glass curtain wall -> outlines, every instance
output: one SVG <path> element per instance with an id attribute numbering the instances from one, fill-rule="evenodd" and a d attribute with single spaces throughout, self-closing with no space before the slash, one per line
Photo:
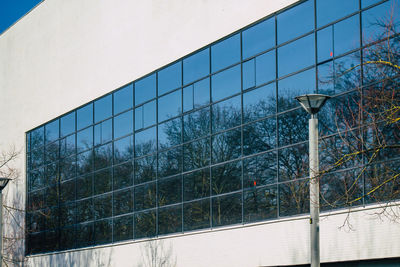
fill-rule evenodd
<path id="1" fill-rule="evenodd" d="M 373 110 L 377 92 L 390 92 L 398 83 L 398 72 L 365 63 L 393 55 L 387 46 L 399 52 L 399 1 L 357 0 L 307 0 L 277 13 L 201 49 L 171 64 L 28 132 L 27 136 L 27 255 L 71 249 L 237 224 L 243 224 L 308 213 L 308 116 L 293 98 L 304 93 L 322 93 L 334 96 L 320 113 L 321 140 L 320 145 L 321 168 L 325 171 L 321 177 L 321 209 L 326 210 L 383 201 L 400 197 L 393 183 L 386 183 L 372 194 L 366 194 L 384 179 L 399 170 L 399 147 L 393 146 L 372 156 L 365 152 L 381 140 L 390 145 L 399 143 L 399 124 L 387 124 L 384 118 L 377 118 Z M 398 62 L 400 58 L 391 56 L 390 60 Z M 398 91 L 392 101 L 399 101 Z"/>

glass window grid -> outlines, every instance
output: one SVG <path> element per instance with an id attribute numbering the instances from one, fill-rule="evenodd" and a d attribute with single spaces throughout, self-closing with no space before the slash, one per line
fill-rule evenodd
<path id="1" fill-rule="evenodd" d="M 246 59 L 245 61 L 251 60 L 260 55 L 276 49 L 282 46 L 299 39 L 311 33 L 316 34 L 316 31 L 330 26 L 333 24 L 343 20 L 356 14 L 360 13 L 365 10 L 372 8 L 377 5 L 386 1 L 380 1 L 380 2 L 358 11 L 350 14 L 345 17 L 339 19 L 312 31 L 304 34 L 295 38 L 284 43 L 271 48 L 265 51 L 263 51 Z M 177 90 L 181 90 L 182 88 L 195 83 L 207 77 L 211 77 L 211 76 L 223 71 L 234 66 L 238 64 L 243 64 L 243 59 L 240 63 L 234 64 L 226 67 L 213 73 L 211 73 L 196 80 L 186 84 L 183 84 L 183 81 L 181 87 L 174 89 L 164 94 L 163 95 L 170 93 Z M 190 112 L 192 112 L 207 107 L 224 100 L 234 97 L 240 94 L 242 99 L 243 97 L 243 91 L 244 93 L 243 87 L 241 91 L 241 92 L 235 95 L 222 99 L 217 102 L 211 102 L 207 105 L 185 112 L 183 112 L 178 116 L 177 116 L 173 118 L 182 117 Z M 30 133 L 37 129 L 35 129 L 27 133 L 27 158 L 30 159 L 33 157 L 29 154 L 33 151 L 31 144 L 32 135 Z M 113 114 L 113 116 L 120 114 L 129 110 L 134 110 L 135 108 L 144 104 L 158 99 L 158 97 L 149 100 L 131 108 L 120 112 L 117 114 Z M 220 196 L 240 193 L 242 194 L 242 218 L 243 216 L 243 195 L 241 192 L 244 190 L 242 184 L 242 189 L 237 190 L 239 191 L 230 192 L 223 194 L 217 196 Z M 283 183 L 289 183 L 292 181 L 286 181 L 284 182 L 278 182 L 273 184 L 258 186 L 255 188 L 261 188 L 273 185 L 277 186 L 278 193 L 279 191 L 279 185 Z M 200 200 L 208 199 L 212 200 L 212 198 L 217 197 L 212 195 L 209 197 L 187 201 L 178 204 L 183 206 L 186 203 L 194 202 Z M 291 73 L 284 77 L 280 77 L 279 79 L 287 78 L 285 77 L 290 76 L 291 76 L 295 74 L 312 68 L 316 66 L 316 62 L 315 64 L 311 66 L 304 69 L 299 70 L 294 73 Z M 50 187 L 46 186 L 42 186 L 41 188 L 33 190 L 32 191 L 30 187 L 27 187 L 27 192 L 32 193 L 38 192 Z M 267 153 L 268 151 L 265 151 L 260 153 L 246 156 L 240 156 L 239 161 L 241 161 L 244 159 Z M 118 192 L 122 190 L 126 190 L 128 188 L 132 188 L 132 191 L 136 186 L 133 182 L 133 185 L 128 187 L 122 188 L 117 190 L 113 190 L 104 194 L 108 194 L 111 192 Z M 350 54 L 355 51 L 361 50 L 367 46 L 373 45 L 372 44 L 368 44 L 364 46 L 360 46 L 360 49 L 355 49 L 351 51 L 346 52 L 346 53 L 341 55 L 341 57 L 344 55 Z M 42 165 L 37 166 L 33 169 L 28 168 L 28 172 L 29 172 L 41 169 L 47 163 L 42 163 Z M 212 165 L 210 165 L 206 168 L 212 169 L 210 167 L 228 163 L 231 162 L 238 160 L 236 159 L 233 160 Z M 207 136 L 198 138 L 199 139 L 190 140 L 191 143 L 195 140 L 199 140 L 205 138 L 209 138 L 215 134 L 210 132 Z M 228 131 L 237 128 L 241 128 L 246 125 L 250 123 L 251 122 L 244 124 L 241 123 L 241 125 L 234 128 L 224 130 L 224 131 L 219 132 L 219 133 Z M 42 141 L 42 145 L 34 149 L 38 150 L 42 149 L 43 153 L 45 153 L 45 147 L 44 145 L 45 143 L 46 142 Z M 182 171 L 181 174 L 182 178 L 184 174 L 188 174 L 196 171 L 200 169 L 194 169 L 186 172 Z M 209 215 L 210 219 L 210 223 L 212 220 L 212 201 L 210 201 L 210 213 Z M 282 112 L 267 117 L 273 117 L 288 112 L 292 111 L 290 110 Z M 253 90 L 260 87 L 264 86 L 266 84 L 264 84 L 263 84 L 256 87 L 253 87 L 246 90 L 247 91 Z M 127 215 L 131 214 L 131 215 L 136 213 L 138 212 L 131 212 L 133 213 L 124 214 L 116 216 L 114 217 L 116 218 Z M 76 224 L 76 228 L 80 225 L 82 225 L 90 223 L 90 221 L 88 222 Z M 277 210 L 279 214 L 279 197 L 278 195 L 277 204 Z M 167 149 L 170 149 L 176 147 L 181 146 L 184 144 L 182 139 L 182 144 L 177 145 Z M 159 208 L 155 207 L 157 208 L 152 208 L 147 210 L 143 210 L 139 212 L 152 210 L 156 210 Z M 69 135 L 75 134 L 76 134 L 76 132 L 76 126 L 77 122 L 75 117 L 75 132 Z M 276 151 L 277 149 L 281 149 L 285 147 L 283 147 L 278 147 L 271 150 L 270 151 Z M 69 180 L 77 179 L 83 176 L 76 176 L 70 179 Z M 163 206 L 163 207 L 176 206 L 178 205 L 177 204 L 172 204 L 170 205 Z M 218 43 L 216 42 L 212 44 L 207 46 L 209 49 L 212 45 Z M 88 126 L 85 127 L 85 129 L 94 125 L 93 121 L 92 124 Z M 320 62 L 318 65 L 326 62 L 327 61 L 328 61 L 333 59 L 329 59 L 324 62 Z M 112 164 L 110 168 L 120 165 L 121 164 L 115 165 Z M 94 196 L 90 196 L 87 198 L 83 198 L 86 199 L 92 199 L 93 197 Z M 243 107 L 241 107 L 241 115 L 243 118 L 243 113 L 242 111 Z M 152 154 L 157 156 L 159 151 L 156 152 Z M 298 180 L 303 180 L 308 178 L 306 176 L 305 178 L 297 179 Z M 60 134 L 61 130 L 60 128 L 58 136 L 61 137 L 61 133 Z M 292 144 L 288 146 L 286 146 L 286 147 L 290 147 L 295 145 L 297 144 Z M 167 179 L 169 177 L 163 177 L 161 180 Z M 88 103 L 93 105 L 93 104 L 95 100 Z M 87 150 L 88 151 L 92 150 L 95 148 L 93 147 Z M 43 211 L 47 210 L 47 207 L 46 207 L 42 209 Z M 265 119 L 266 117 L 265 118 L 261 118 L 257 120 L 257 121 Z M 156 124 L 158 124 L 158 118 L 156 118 Z M 154 180 L 158 180 L 157 174 L 156 173 L 156 179 Z M 147 127 L 146 129 L 152 127 L 154 125 Z M 76 156 L 76 146 L 74 155 Z M 28 162 L 27 166 L 30 166 L 30 162 Z M 243 181 L 243 172 L 242 174 L 242 183 Z M 182 192 L 182 201 L 183 199 L 183 190 Z M 48 230 L 46 230 L 42 233 L 48 232 Z M 278 79 L 277 80 L 271 81 L 275 83 Z M 58 142 L 58 140 L 57 140 L 52 143 L 54 143 Z M 280 217 L 278 213 L 276 217 Z M 177 62 L 178 62 L 184 60 L 182 59 L 178 61 Z M 212 87 L 210 87 L 210 92 L 212 89 Z M 146 156 L 142 156 L 138 158 L 145 157 Z M 126 161 L 130 163 L 131 160 Z M 92 165 L 94 165 L 94 161 L 93 160 Z M 145 130 L 145 129 L 141 129 L 140 131 Z M 122 138 L 126 136 L 124 136 L 119 138 L 118 139 Z M 185 216 L 182 216 L 182 221 L 184 217 Z M 274 63 L 278 65 L 278 62 Z M 114 106 L 114 101 L 112 101 L 112 102 Z M 241 143 L 243 143 L 243 140 L 241 140 Z M 59 160 L 57 160 L 53 162 L 57 162 Z M 183 180 L 182 182 L 182 188 L 183 186 Z M 103 195 L 102 193 L 102 195 L 98 195 L 96 196 L 101 196 Z M 265 19 L 272 17 L 270 16 Z M 77 116 L 76 113 L 75 111 L 75 116 Z M 126 135 L 133 134 L 131 133 L 130 133 Z M 111 142 L 116 140 L 113 139 Z M 150 181 L 149 183 L 153 182 L 154 181 Z M 142 183 L 144 184 L 139 184 L 142 185 L 147 183 Z M 247 28 L 251 27 L 250 25 L 249 27 L 245 27 Z M 182 98 L 182 103 L 183 101 L 183 96 Z M 73 111 L 78 110 L 78 108 Z M 82 129 L 84 128 L 80 129 L 78 130 L 84 130 Z M 65 138 L 65 136 L 64 136 L 61 138 Z M 243 146 L 241 148 L 243 151 Z M 182 213 L 184 212 L 182 208 Z M 114 108 L 111 109 L 114 111 Z M 275 35 L 277 34 L 275 31 Z M 211 58 L 211 54 L 210 52 L 210 56 Z M 175 64 L 175 62 L 171 64 Z M 183 76 L 182 74 L 182 78 L 183 80 Z M 134 99 L 134 95 L 133 93 L 133 97 Z M 59 184 L 59 180 L 57 183 Z M 112 186 L 113 188 L 113 184 L 112 182 Z M 245 190 L 249 190 L 248 188 Z M 183 224 L 182 222 L 182 226 L 183 228 Z M 229 36 L 233 36 L 233 33 L 232 35 Z M 317 60 L 317 56 L 316 59 L 314 60 Z M 150 76 L 151 74 L 147 75 Z M 242 138 L 240 139 L 243 139 L 243 135 Z M 112 218 L 113 216 L 109 217 Z M 210 192 L 212 192 L 211 189 Z M 79 247 L 79 245 L 76 246 Z M 211 96 L 211 91 L 210 94 Z M 157 115 L 157 110 L 156 113 Z M 278 139 L 278 134 L 277 137 Z M 60 152 L 59 150 L 58 153 Z M 133 170 L 135 169 L 134 167 Z"/>

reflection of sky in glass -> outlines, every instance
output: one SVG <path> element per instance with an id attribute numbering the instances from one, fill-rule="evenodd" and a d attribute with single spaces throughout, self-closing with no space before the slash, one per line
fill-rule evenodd
<path id="1" fill-rule="evenodd" d="M 300 35 L 304 34 L 310 31 L 314 28 L 314 1 L 310 0 L 286 11 L 278 15 L 277 17 L 278 45 Z"/>
<path id="2" fill-rule="evenodd" d="M 317 28 L 336 20 L 354 12 L 357 11 L 359 7 L 358 0 L 317 0 L 316 6 L 317 10 Z"/>
<path id="3" fill-rule="evenodd" d="M 182 95 L 181 90 L 177 90 L 172 93 L 169 94 L 159 98 L 158 103 L 158 118 L 159 122 L 163 121 L 169 118 L 173 117 L 177 115 L 181 112 L 182 108 L 181 107 L 181 100 Z"/>
<path id="4" fill-rule="evenodd" d="M 131 135 L 126 137 L 125 137 L 119 140 L 114 142 L 114 150 L 115 152 L 124 153 L 128 152 L 129 150 L 133 150 L 133 136 Z"/>
<path id="5" fill-rule="evenodd" d="M 301 95 L 312 93 L 315 93 L 315 70 L 313 67 L 312 69 L 302 72 L 279 81 L 278 84 L 278 95 L 279 101 L 278 99 L 279 111 L 281 111 L 290 108 L 297 107 L 298 104 L 294 97 Z"/>
<path id="6" fill-rule="evenodd" d="M 46 143 L 48 143 L 55 140 L 59 138 L 59 120 L 57 119 L 45 125 L 45 135 Z"/>
<path id="7" fill-rule="evenodd" d="M 136 82 L 135 83 L 135 105 L 138 105 L 155 97 L 156 95 L 156 76 L 157 75 L 153 74 L 151 75 L 146 77 Z"/>
<path id="8" fill-rule="evenodd" d="M 75 130 L 75 112 L 71 112 L 71 113 L 64 115 L 60 120 L 60 124 L 61 130 L 60 128 L 61 134 L 61 136 L 64 136 L 74 132 Z"/>
<path id="9" fill-rule="evenodd" d="M 192 109 L 209 103 L 210 101 L 210 79 L 206 78 L 191 85 L 184 88 L 183 91 L 183 107 L 184 111 L 188 111 Z"/>
<path id="10" fill-rule="evenodd" d="M 176 118 L 178 119 L 171 120 L 165 123 L 159 124 L 158 127 L 158 138 L 159 148 L 164 148 L 181 143 L 181 129 L 182 127 L 181 122 L 181 118 Z"/>
<path id="11" fill-rule="evenodd" d="M 161 95 L 179 87 L 182 85 L 182 66 L 181 61 L 178 62 L 158 72 L 158 95 Z"/>
<path id="12" fill-rule="evenodd" d="M 217 101 L 224 98 L 232 95 L 241 91 L 240 65 L 236 66 L 222 72 L 212 76 L 212 100 Z"/>
<path id="13" fill-rule="evenodd" d="M 359 15 L 354 16 L 349 18 L 334 25 L 334 50 L 335 56 L 340 55 L 348 51 L 360 47 Z"/>
<path id="14" fill-rule="evenodd" d="M 240 61 L 240 33 L 233 36 L 216 44 L 211 47 L 211 64 L 212 72 L 215 72 L 221 69 L 229 66 Z"/>
<path id="15" fill-rule="evenodd" d="M 95 122 L 98 122 L 112 116 L 112 95 L 108 95 L 96 101 L 95 100 L 94 104 L 95 114 L 94 112 Z"/>
<path id="16" fill-rule="evenodd" d="M 91 103 L 77 110 L 77 130 L 81 129 L 92 124 L 93 122 L 93 104 Z"/>
<path id="17" fill-rule="evenodd" d="M 145 104 L 135 109 L 135 130 L 136 130 L 147 127 L 156 123 L 156 102 L 155 100 L 153 101 Z"/>
<path id="18" fill-rule="evenodd" d="M 92 147 L 93 143 L 93 127 L 90 127 L 77 133 L 77 147 L 78 151 L 81 151 L 86 149 Z"/>
<path id="19" fill-rule="evenodd" d="M 209 74 L 210 71 L 209 66 L 209 50 L 208 48 L 198 52 L 191 56 L 183 60 L 183 74 L 184 84 L 187 84 L 196 80 Z"/>
<path id="20" fill-rule="evenodd" d="M 334 77 L 333 60 L 318 66 L 318 91 L 319 93 L 331 95 L 333 92 L 333 83 Z"/>
<path id="21" fill-rule="evenodd" d="M 391 24 L 397 26 L 391 32 L 392 35 L 394 30 L 395 32 L 399 32 L 400 22 L 400 5 L 398 1 L 391 0 L 391 1 L 386 2 L 367 10 L 362 13 L 362 24 L 363 42 L 366 43 L 372 42 L 382 38 L 387 37 L 387 32 L 384 25 L 388 25 Z"/>
<path id="22" fill-rule="evenodd" d="M 133 132 L 133 111 L 131 110 L 129 111 L 119 115 L 114 118 L 114 138 L 117 138 Z"/>
<path id="23" fill-rule="evenodd" d="M 149 145 L 154 149 L 156 142 L 156 127 L 153 127 L 140 132 L 139 132 L 135 134 L 135 148 L 138 153 L 140 149 L 137 149 L 138 146 L 145 145 Z"/>
<path id="24" fill-rule="evenodd" d="M 315 45 L 314 42 L 314 34 L 312 34 L 295 41 L 278 49 L 278 69 L 279 77 L 281 77 L 314 64 L 315 55 L 314 50 Z"/>
<path id="25" fill-rule="evenodd" d="M 134 85 L 130 84 L 114 92 L 114 114 L 117 114 L 132 107 L 133 105 L 133 86 Z"/>
<path id="26" fill-rule="evenodd" d="M 103 122 L 99 124 L 95 125 L 94 131 L 94 135 L 95 145 L 101 144 L 111 140 L 112 138 L 112 119 L 110 119 L 108 120 Z"/>
<path id="27" fill-rule="evenodd" d="M 274 18 L 272 18 L 267 20 L 253 26 L 242 33 L 243 51 L 243 59 L 245 59 L 256 54 L 266 50 L 274 46 L 275 44 L 275 22 Z"/>
<path id="28" fill-rule="evenodd" d="M 317 42 L 318 62 L 320 62 L 333 58 L 334 54 L 333 45 L 333 27 L 331 26 L 326 28 L 325 28 L 317 32 Z"/>

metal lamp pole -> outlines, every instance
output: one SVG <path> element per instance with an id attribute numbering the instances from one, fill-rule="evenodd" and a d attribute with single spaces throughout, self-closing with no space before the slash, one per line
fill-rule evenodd
<path id="1" fill-rule="evenodd" d="M 8 183 L 11 179 L 7 178 L 1 178 L 0 176 L 0 267 L 4 266 L 3 265 L 3 215 L 3 205 L 2 194 L 2 190 L 6 187 Z"/>
<path id="2" fill-rule="evenodd" d="M 325 103 L 330 97 L 325 95 L 317 94 L 312 94 L 295 97 L 295 99 L 299 101 L 301 105 L 311 116 L 309 120 L 309 161 L 310 183 L 310 245 L 311 267 L 320 267 L 320 249 L 319 226 L 319 177 L 318 179 L 319 171 L 318 139 L 318 119 L 316 115 Z"/>

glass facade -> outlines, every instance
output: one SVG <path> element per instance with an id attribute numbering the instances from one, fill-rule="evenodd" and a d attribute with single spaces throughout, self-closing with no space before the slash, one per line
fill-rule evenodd
<path id="1" fill-rule="evenodd" d="M 307 0 L 256 23 L 169 65 L 47 123 L 27 133 L 27 254 L 50 252 L 236 224 L 242 224 L 307 213 L 309 209 L 308 188 L 308 116 L 293 98 L 304 93 L 323 93 L 334 96 L 320 113 L 320 148 L 321 168 L 326 171 L 321 178 L 321 209 L 326 210 L 381 201 L 399 197 L 393 181 L 368 194 L 384 178 L 399 170 L 399 147 L 389 145 L 399 143 L 399 125 L 375 120 L 372 100 L 378 88 L 388 90 L 399 83 L 396 72 L 385 69 L 384 77 L 372 66 L 364 63 L 382 56 L 378 54 L 390 43 L 393 49 L 399 49 L 399 15 L 388 21 L 389 14 L 399 14 L 399 0 L 384 1 L 344 0 L 339 6 L 336 0 Z M 386 148 L 371 158 L 369 152 L 377 137 L 385 139 Z M 370 126 L 372 122 L 382 123 L 378 136 Z"/>

